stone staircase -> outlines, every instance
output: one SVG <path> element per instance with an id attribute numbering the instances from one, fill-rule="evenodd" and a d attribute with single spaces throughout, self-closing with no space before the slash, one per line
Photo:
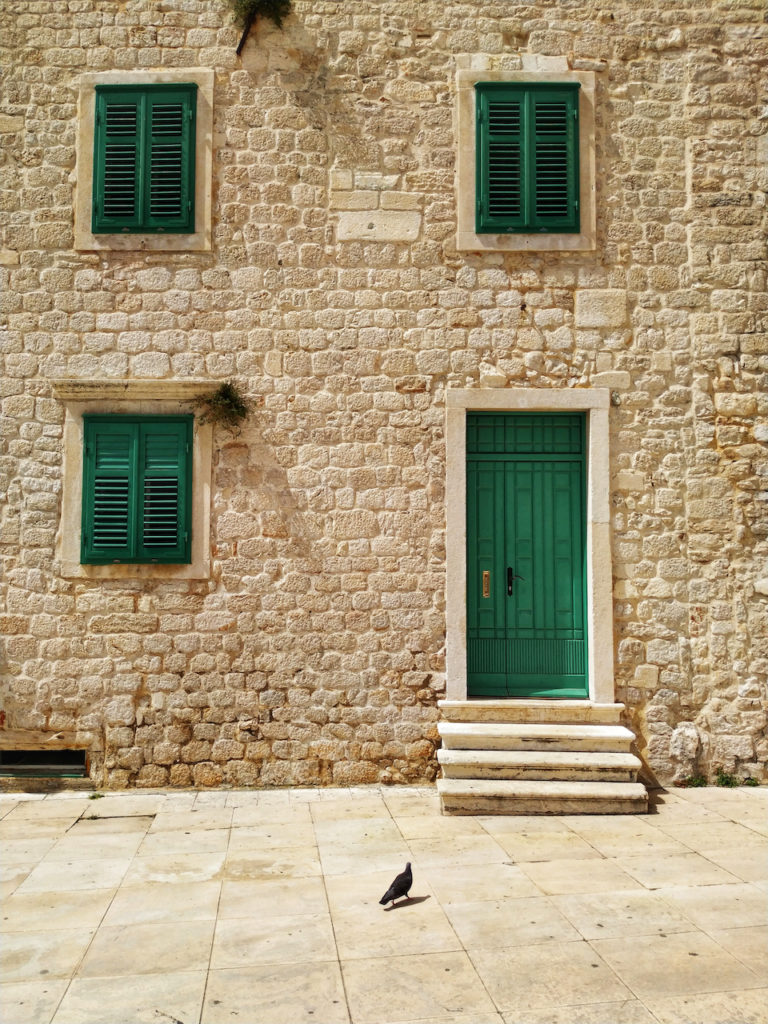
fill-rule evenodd
<path id="1" fill-rule="evenodd" d="M 595 814 L 646 813 L 648 805 L 647 790 L 636 778 L 642 762 L 629 751 L 635 734 L 620 724 L 621 704 L 592 704 L 581 700 L 500 700 L 440 701 L 443 720 L 437 725 L 443 744 L 437 755 L 443 774 L 437 783 L 443 814 Z"/>

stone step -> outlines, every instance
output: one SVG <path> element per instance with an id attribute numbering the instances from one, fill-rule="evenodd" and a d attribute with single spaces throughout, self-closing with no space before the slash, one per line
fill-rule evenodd
<path id="1" fill-rule="evenodd" d="M 635 735 L 629 729 L 619 725 L 582 725 L 450 722 L 439 722 L 438 729 L 444 749 L 487 750 L 543 750 L 628 752 Z"/>
<path id="2" fill-rule="evenodd" d="M 596 781 L 635 782 L 642 764 L 632 753 L 612 752 L 536 750 L 509 751 L 440 749 L 437 756 L 444 778 Z"/>
<path id="3" fill-rule="evenodd" d="M 458 779 L 444 778 L 437 781 L 443 814 L 473 815 L 613 814 L 624 813 L 647 813 L 648 797 L 644 786 L 640 783 L 610 782 L 497 780 L 493 779 Z"/>
<path id="4" fill-rule="evenodd" d="M 619 724 L 624 705 L 620 703 L 596 704 L 582 700 L 489 699 L 485 700 L 442 700 L 437 702 L 444 720 L 455 722 L 536 723 L 583 724 Z"/>

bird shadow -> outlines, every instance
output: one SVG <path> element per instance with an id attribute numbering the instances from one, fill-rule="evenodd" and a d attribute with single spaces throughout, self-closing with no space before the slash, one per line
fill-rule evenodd
<path id="1" fill-rule="evenodd" d="M 421 897 L 410 897 L 403 901 L 395 903 L 389 906 L 384 908 L 386 912 L 403 908 L 412 905 L 421 903 L 431 898 L 429 894 Z"/>

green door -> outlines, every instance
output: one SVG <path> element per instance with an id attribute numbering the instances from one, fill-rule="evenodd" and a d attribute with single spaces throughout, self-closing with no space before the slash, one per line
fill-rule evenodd
<path id="1" fill-rule="evenodd" d="M 468 696 L 587 698 L 585 606 L 585 423 L 584 414 L 467 413 L 467 622 Z"/>

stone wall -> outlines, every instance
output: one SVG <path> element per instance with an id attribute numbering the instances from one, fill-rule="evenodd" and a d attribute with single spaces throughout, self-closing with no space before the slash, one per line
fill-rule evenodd
<path id="1" fill-rule="evenodd" d="M 5 0 L 0 31 L 6 74 L 2 117 L 2 359 L 2 631 L 6 634 L 2 722 L 6 729 L 60 734 L 90 748 L 93 778 L 103 786 L 336 784 L 433 779 L 438 700 L 444 691 L 445 391 L 453 387 L 610 388 L 616 691 L 651 770 L 663 779 L 723 769 L 763 779 L 768 759 L 765 725 L 768 642 L 765 191 L 768 178 L 764 80 L 767 51 L 763 0 L 613 0 L 543 0 L 522 4 L 484 0 L 297 0 L 283 32 L 260 22 L 239 60 L 229 7 L 218 0 Z M 214 434 L 210 579 L 75 579 L 64 574 L 55 547 L 61 518 L 64 405 L 54 397 L 53 380 L 178 379 L 238 380 L 257 406 L 240 435 Z M 597 248 L 591 253 L 474 253 L 455 250 L 455 72 L 479 64 L 498 69 L 553 67 L 596 73 Z M 186 67 L 215 70 L 211 252 L 95 252 L 74 250 L 78 89 L 83 72 Z"/>

